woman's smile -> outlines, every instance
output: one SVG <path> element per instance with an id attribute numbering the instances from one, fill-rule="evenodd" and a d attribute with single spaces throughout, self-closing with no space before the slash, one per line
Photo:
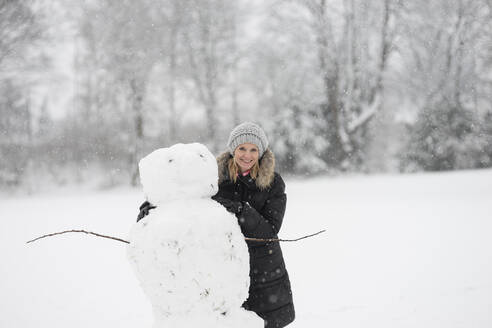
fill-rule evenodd
<path id="1" fill-rule="evenodd" d="M 254 144 L 249 143 L 240 144 L 236 149 L 234 153 L 234 159 L 237 164 L 242 172 L 244 172 L 252 168 L 258 160 L 259 154 L 258 147 Z"/>

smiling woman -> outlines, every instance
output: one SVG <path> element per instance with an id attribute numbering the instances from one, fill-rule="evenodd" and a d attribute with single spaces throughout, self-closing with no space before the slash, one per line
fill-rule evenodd
<path id="1" fill-rule="evenodd" d="M 275 161 L 273 153 L 268 147 L 268 139 L 261 127 L 251 122 L 245 122 L 234 128 L 229 137 L 228 144 L 228 150 L 217 157 L 219 173 L 219 191 L 213 198 L 220 203 L 230 212 L 234 213 L 245 237 L 263 239 L 276 239 L 281 227 L 286 207 L 285 185 L 280 175 L 275 171 Z M 289 277 L 287 272 L 280 245 L 278 241 L 269 242 L 247 240 L 250 257 L 250 281 L 249 296 L 243 307 L 256 313 L 264 319 L 266 328 L 283 328 L 294 320 L 295 314 Z"/>

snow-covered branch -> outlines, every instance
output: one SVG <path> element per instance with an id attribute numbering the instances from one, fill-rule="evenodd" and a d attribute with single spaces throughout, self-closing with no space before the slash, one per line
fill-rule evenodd
<path id="1" fill-rule="evenodd" d="M 350 122 L 349 123 L 347 127 L 347 131 L 350 133 L 354 132 L 355 130 L 364 124 L 374 116 L 377 112 L 380 105 L 380 100 L 381 98 L 379 94 L 376 94 L 374 99 L 372 103 L 365 107 L 361 114 Z"/>

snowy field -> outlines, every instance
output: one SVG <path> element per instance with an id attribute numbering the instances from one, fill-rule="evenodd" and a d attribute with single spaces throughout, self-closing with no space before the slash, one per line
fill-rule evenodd
<path id="1" fill-rule="evenodd" d="M 284 255 L 291 278 L 298 319 L 290 327 L 410 328 L 459 327 L 492 328 L 492 170 L 455 173 L 287 180 L 288 207 L 280 237 L 291 238 L 326 229 L 325 234 L 294 243 L 283 243 Z M 143 195 L 137 190 L 120 190 L 99 192 L 72 192 L 26 197 L 5 197 L 0 200 L 0 328 L 63 327 L 79 328 L 96 327 L 151 327 L 152 319 L 150 304 L 143 294 L 126 258 L 125 243 L 78 234 L 57 236 L 26 245 L 26 241 L 42 234 L 69 229 L 84 229 L 125 238 L 134 222 Z"/>

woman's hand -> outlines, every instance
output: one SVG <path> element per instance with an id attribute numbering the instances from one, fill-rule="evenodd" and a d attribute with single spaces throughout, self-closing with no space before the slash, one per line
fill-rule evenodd
<path id="1" fill-rule="evenodd" d="M 244 207 L 243 203 L 239 201 L 235 201 L 228 199 L 216 196 L 211 197 L 227 209 L 226 210 L 234 214 L 238 214 L 241 213 Z"/>
<path id="2" fill-rule="evenodd" d="M 150 209 L 153 209 L 157 207 L 153 205 L 147 201 L 143 202 L 139 208 L 140 211 L 137 217 L 137 222 L 138 222 L 143 218 L 149 214 Z"/>

